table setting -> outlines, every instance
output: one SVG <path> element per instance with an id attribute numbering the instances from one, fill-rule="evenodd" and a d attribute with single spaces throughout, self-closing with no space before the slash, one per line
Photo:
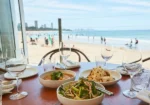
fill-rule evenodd
<path id="1" fill-rule="evenodd" d="M 17 93 L 22 93 L 19 98 L 13 99 L 11 98 L 12 92 L 10 96 L 6 95 L 2 96 L 4 97 L 4 105 L 8 105 L 5 103 L 12 103 L 8 100 L 8 96 L 12 100 L 16 100 L 20 99 L 21 103 L 31 104 L 36 104 L 43 105 L 41 104 L 60 105 L 79 105 L 83 104 L 90 105 L 98 105 L 100 104 L 109 105 L 109 103 L 116 104 L 121 104 L 122 102 L 126 102 L 130 104 L 136 105 L 135 102 L 139 105 L 146 104 L 144 103 L 149 103 L 149 95 L 150 91 L 148 90 L 150 79 L 149 71 L 142 68 L 142 63 L 130 63 L 126 62 L 124 58 L 121 65 L 117 65 L 122 67 L 127 74 L 125 75 L 117 70 L 117 66 L 113 69 L 109 69 L 109 67 L 113 67 L 115 65 L 107 63 L 103 66 L 99 60 L 95 59 L 95 62 L 83 63 L 85 62 L 75 62 L 68 59 L 71 54 L 70 52 L 65 55 L 62 55 L 66 53 L 60 54 L 62 58 L 63 63 L 56 60 L 59 59 L 55 57 L 54 60 L 44 59 L 42 61 L 42 65 L 36 69 L 31 66 L 28 67 L 24 61 L 25 66 L 19 64 L 14 61 L 10 63 L 11 62 L 6 62 L 6 67 L 7 73 L 4 74 L 4 77 L 9 81 L 13 81 L 10 79 L 16 79 L 13 85 L 13 93 L 16 93 L 14 88 L 16 84 L 17 88 Z M 66 67 L 75 64 L 79 65 L 70 69 Z M 39 100 L 35 101 L 28 101 L 26 100 L 33 99 L 34 96 Z M 19 101 L 14 101 L 11 105 L 16 105 L 15 103 Z M 20 84 L 16 81 L 23 80 Z M 19 84 L 21 87 L 20 91 L 18 91 Z M 111 56 L 106 62 L 113 56 L 113 52 Z M 120 96 L 124 100 L 120 101 Z M 117 98 L 119 101 L 115 101 Z M 18 73 L 19 69 L 21 72 Z M 17 71 L 17 73 L 12 73 Z M 56 67 L 59 66 L 60 68 Z M 129 75 L 131 78 L 130 80 Z M 38 75 L 39 76 L 33 76 Z M 103 57 L 104 59 L 104 54 Z M 60 52 L 61 53 L 61 49 Z"/>

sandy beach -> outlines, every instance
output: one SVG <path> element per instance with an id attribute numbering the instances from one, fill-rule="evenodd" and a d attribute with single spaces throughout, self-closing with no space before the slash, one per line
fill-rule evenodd
<path id="1" fill-rule="evenodd" d="M 44 40 L 44 36 L 43 38 L 39 38 L 38 41 L 34 42 L 36 43 L 36 45 L 32 45 L 32 42 L 31 44 L 30 39 L 28 35 L 27 38 L 28 52 L 29 64 L 33 64 L 37 65 L 40 61 L 43 55 L 52 50 L 56 48 L 59 48 L 58 39 L 54 39 L 54 46 L 49 45 L 47 46 L 46 47 Z M 86 43 L 76 42 L 72 40 L 70 41 L 65 41 L 66 43 L 70 43 L 74 45 L 74 47 L 80 50 L 85 53 L 92 62 L 96 61 L 95 60 L 95 56 L 101 56 L 100 53 L 100 49 L 105 46 L 100 44 L 98 45 L 99 44 Z M 114 52 L 113 56 L 108 62 L 108 63 L 121 64 L 122 62 L 122 56 L 123 50 L 127 50 L 129 52 L 133 51 L 132 49 L 128 49 L 121 47 L 119 48 L 114 46 Z M 149 57 L 150 57 L 150 51 L 142 51 L 142 55 L 143 59 Z M 78 61 L 77 55 L 76 55 L 72 53 L 71 52 L 71 56 L 67 59 L 69 59 L 73 61 Z M 146 61 L 148 62 L 143 63 L 143 66 L 146 68 L 150 68 L 150 61 Z M 132 60 L 132 59 L 137 57 L 138 58 L 136 55 L 136 51 L 135 53 L 131 58 L 131 62 Z M 85 60 L 82 56 L 82 62 L 86 62 L 86 58 Z M 57 59 L 59 55 L 60 54 L 56 54 L 55 58 Z M 102 57 L 101 60 L 102 61 L 103 61 Z"/>
<path id="2" fill-rule="evenodd" d="M 54 40 L 54 46 L 49 45 L 47 46 L 46 46 L 44 41 L 44 37 L 38 39 L 38 41 L 35 41 L 36 45 L 32 45 L 31 41 L 30 43 L 30 38 L 28 34 L 27 39 L 28 52 L 29 64 L 39 65 L 38 64 L 40 61 L 43 55 L 52 50 L 56 48 L 59 48 L 58 39 L 55 39 L 59 37 L 56 37 Z M 65 40 L 66 43 L 69 43 L 74 45 L 74 47 L 80 50 L 85 53 L 92 62 L 96 61 L 95 60 L 95 56 L 101 56 L 100 53 L 101 53 L 100 50 L 103 47 L 105 46 L 102 44 L 98 44 L 86 43 L 76 42 L 72 40 Z M 122 63 L 123 53 L 124 50 L 127 50 L 127 52 L 132 52 L 133 50 L 131 49 L 127 49 L 123 47 L 119 47 L 119 48 L 114 46 L 114 52 L 113 57 L 107 62 L 109 63 L 120 64 Z M 150 57 L 150 51 L 144 51 L 143 49 L 142 54 L 143 59 L 149 57 Z M 68 59 L 72 60 L 73 61 L 78 61 L 78 58 L 76 54 L 71 53 L 71 55 Z M 150 61 L 148 61 L 143 63 L 143 67 L 148 68 L 150 68 Z M 134 51 L 135 53 L 131 58 L 131 60 L 137 57 L 138 58 L 136 55 L 136 52 Z M 57 59 L 59 55 L 60 54 L 55 54 L 57 55 L 53 58 Z M 85 60 L 82 56 L 82 62 L 86 62 L 86 58 Z M 19 37 L 20 43 L 21 41 L 21 37 Z M 101 58 L 100 59 L 101 61 L 105 61 Z M 32 32 L 27 32 L 30 33 Z"/>

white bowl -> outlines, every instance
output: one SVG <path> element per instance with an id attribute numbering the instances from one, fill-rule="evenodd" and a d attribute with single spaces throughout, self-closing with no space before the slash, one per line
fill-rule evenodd
<path id="1" fill-rule="evenodd" d="M 94 81 L 101 84 L 105 86 L 107 86 L 115 84 L 119 81 L 122 77 L 120 73 L 114 70 L 105 70 L 108 71 L 115 80 L 107 82 L 100 82 Z M 87 70 L 83 71 L 80 75 L 80 77 L 82 77 L 87 78 L 91 71 L 92 70 Z"/>
<path id="2" fill-rule="evenodd" d="M 54 88 L 56 88 L 62 84 L 69 81 L 74 81 L 75 79 L 76 73 L 74 71 L 68 70 L 56 70 L 54 71 L 50 71 L 46 72 L 41 75 L 40 74 L 39 80 L 41 84 L 45 87 Z M 45 76 L 54 72 L 57 72 L 55 71 L 60 71 L 60 72 L 69 74 L 73 75 L 73 77 L 69 79 L 63 80 L 44 80 L 43 77 L 45 77 Z"/>
<path id="3" fill-rule="evenodd" d="M 60 85 L 57 89 L 57 97 L 60 102 L 64 105 L 99 105 L 102 101 L 105 95 L 103 94 L 94 98 L 90 99 L 80 100 L 70 99 L 65 97 L 60 94 L 59 95 L 59 91 Z M 71 83 L 72 82 L 77 82 L 75 81 L 69 81 L 71 82 L 64 83 L 63 86 L 65 86 Z M 99 84 L 95 84 L 98 86 L 104 89 L 105 89 L 103 85 Z"/>

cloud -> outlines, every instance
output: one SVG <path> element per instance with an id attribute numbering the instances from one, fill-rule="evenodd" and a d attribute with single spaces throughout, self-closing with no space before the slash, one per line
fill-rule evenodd
<path id="1" fill-rule="evenodd" d="M 77 10 L 88 11 L 94 11 L 97 9 L 94 7 L 88 6 L 79 4 L 67 3 L 60 2 L 59 0 L 35 0 L 33 3 L 33 0 L 32 3 L 28 3 L 30 2 L 32 2 L 29 0 L 27 1 L 29 2 L 25 1 L 27 2 L 24 2 L 25 6 L 31 7 L 32 6 L 39 7 L 50 8 L 48 9 L 52 8 L 67 9 Z"/>
<path id="2" fill-rule="evenodd" d="M 108 0 L 111 1 L 118 3 L 131 5 L 138 6 L 144 6 L 145 8 L 145 6 L 149 7 L 150 6 L 150 2 L 142 0 Z"/>

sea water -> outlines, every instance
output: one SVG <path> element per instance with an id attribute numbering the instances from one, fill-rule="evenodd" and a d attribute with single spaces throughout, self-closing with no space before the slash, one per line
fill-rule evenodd
<path id="1" fill-rule="evenodd" d="M 75 30 L 71 31 L 62 31 L 63 41 L 69 40 L 72 41 L 86 43 L 98 44 L 104 44 L 104 42 L 102 43 L 101 41 L 101 37 L 106 39 L 106 44 L 108 43 L 114 45 L 112 46 L 120 47 L 135 48 L 139 48 L 143 50 L 150 50 L 150 30 L 109 30 L 105 31 L 89 30 Z M 32 37 L 32 38 L 36 38 L 38 36 L 36 35 L 41 35 L 38 37 L 48 37 L 50 35 L 54 36 L 55 40 L 59 39 L 58 38 L 58 31 L 48 31 L 44 32 L 40 32 L 37 34 L 33 34 Z M 135 44 L 135 38 L 138 39 L 138 43 L 139 42 L 137 46 Z M 132 47 L 128 46 L 131 44 L 131 39 L 132 41 Z"/>

